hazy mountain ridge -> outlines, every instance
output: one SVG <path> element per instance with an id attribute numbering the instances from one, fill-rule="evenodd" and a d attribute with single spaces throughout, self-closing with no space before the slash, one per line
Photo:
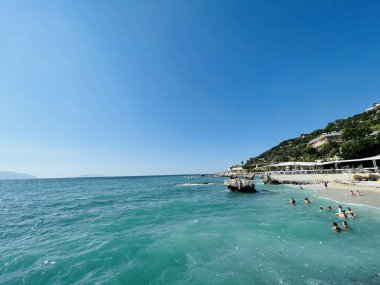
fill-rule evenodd
<path id="1" fill-rule="evenodd" d="M 31 179 L 35 179 L 38 178 L 32 175 L 23 173 L 8 171 L 0 171 L 0 180 L 6 180 Z"/>

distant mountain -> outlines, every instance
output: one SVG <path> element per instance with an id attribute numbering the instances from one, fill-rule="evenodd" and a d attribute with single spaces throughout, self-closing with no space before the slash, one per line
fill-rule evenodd
<path id="1" fill-rule="evenodd" d="M 16 172 L 6 171 L 0 171 L 0 180 L 6 180 L 23 179 L 35 179 L 38 178 L 29 174 L 20 173 Z"/>

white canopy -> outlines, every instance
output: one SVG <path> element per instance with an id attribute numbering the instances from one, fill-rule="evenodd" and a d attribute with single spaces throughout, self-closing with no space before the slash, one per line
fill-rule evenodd
<path id="1" fill-rule="evenodd" d="M 268 166 L 272 167 L 276 167 L 291 166 L 314 166 L 319 165 L 318 163 L 314 162 L 281 162 L 281 163 L 270 165 Z"/>
<path id="2" fill-rule="evenodd" d="M 370 157 L 357 159 L 345 160 L 336 160 L 325 162 L 283 162 L 275 164 L 269 165 L 267 166 L 272 167 L 277 167 L 296 166 L 320 166 L 330 164 L 341 163 L 352 162 L 367 161 L 380 160 L 380 154 L 372 157 Z"/>

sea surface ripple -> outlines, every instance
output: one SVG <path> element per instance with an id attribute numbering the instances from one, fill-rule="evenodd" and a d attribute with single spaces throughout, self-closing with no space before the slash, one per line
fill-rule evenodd
<path id="1" fill-rule="evenodd" d="M 313 197 L 312 193 L 284 186 L 266 186 L 256 181 L 259 190 L 258 194 L 239 194 L 226 192 L 222 178 L 194 176 L 194 180 L 188 180 L 186 176 L 159 176 L 153 177 L 90 178 L 72 179 L 48 179 L 9 181 L 0 181 L 0 284 L 380 284 L 380 209 L 357 205 L 358 218 L 347 221 L 351 227 L 350 231 L 334 234 L 330 229 L 333 221 L 340 222 L 331 211 L 319 211 L 319 206 L 337 208 L 338 203 Z M 288 205 L 289 196 L 294 196 L 298 203 L 295 207 Z M 309 205 L 302 204 L 306 195 L 313 202 Z"/>

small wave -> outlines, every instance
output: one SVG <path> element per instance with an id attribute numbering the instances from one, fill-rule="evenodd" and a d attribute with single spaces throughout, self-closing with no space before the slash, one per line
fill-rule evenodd
<path id="1" fill-rule="evenodd" d="M 276 192 L 265 189 L 259 190 L 258 188 L 257 193 L 259 194 L 263 194 L 276 195 L 279 193 L 277 192 Z"/>
<path id="2" fill-rule="evenodd" d="M 347 202 L 343 202 L 336 199 L 330 197 L 326 197 L 320 196 L 317 195 L 316 198 L 327 200 L 334 202 L 338 204 L 343 204 L 351 206 L 367 208 L 380 210 L 379 209 L 379 208 L 375 206 L 369 205 L 363 203 Z"/>
<path id="3" fill-rule="evenodd" d="M 211 185 L 216 183 L 182 183 L 184 184 L 181 184 L 178 186 L 185 187 L 198 186 Z"/>

